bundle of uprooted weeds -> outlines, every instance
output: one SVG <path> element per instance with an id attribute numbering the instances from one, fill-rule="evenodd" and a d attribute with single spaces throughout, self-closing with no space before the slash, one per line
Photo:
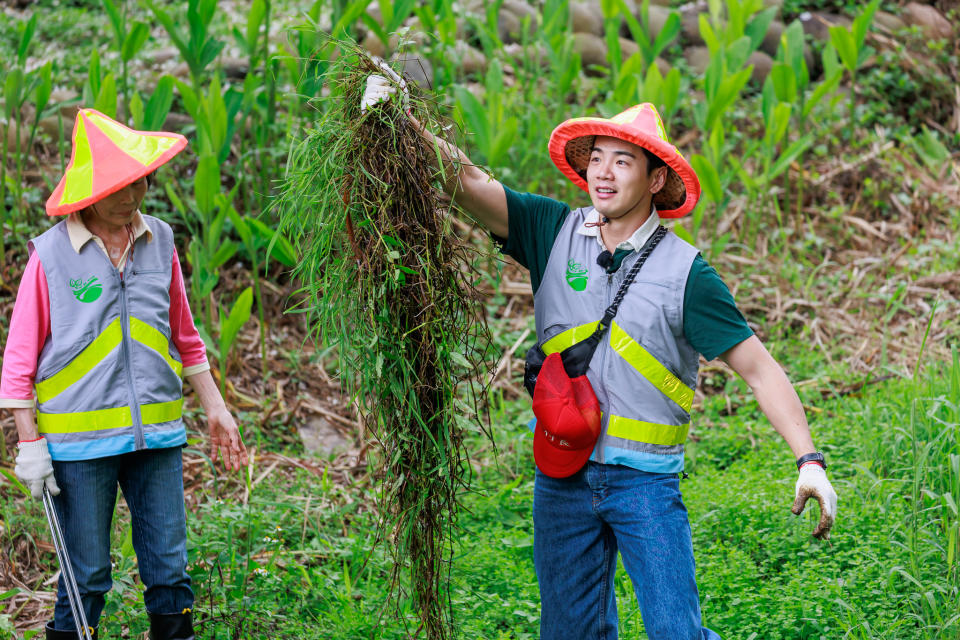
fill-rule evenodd
<path id="1" fill-rule="evenodd" d="M 408 584 L 413 605 L 420 618 L 417 631 L 432 639 L 450 637 L 452 622 L 448 587 L 458 492 L 468 484 L 470 471 L 463 442 L 464 429 L 483 428 L 480 413 L 484 393 L 474 381 L 488 367 L 484 360 L 491 341 L 479 295 L 472 284 L 477 272 L 471 267 L 479 255 L 455 235 L 438 189 L 437 151 L 425 142 L 403 112 L 405 108 L 436 131 L 439 107 L 409 82 L 409 103 L 401 104 L 401 95 L 361 113 L 359 106 L 368 74 L 381 72 L 367 57 L 351 46 L 327 71 L 326 82 L 331 90 L 322 115 L 292 153 L 279 209 L 283 227 L 298 246 L 302 258 L 295 273 L 303 283 L 301 311 L 309 313 L 310 325 L 321 345 L 338 347 L 341 383 L 358 403 L 366 426 L 379 443 L 381 539 L 390 539 L 395 559 L 393 589 Z M 404 568 L 409 569 L 409 582 L 400 579 Z"/>

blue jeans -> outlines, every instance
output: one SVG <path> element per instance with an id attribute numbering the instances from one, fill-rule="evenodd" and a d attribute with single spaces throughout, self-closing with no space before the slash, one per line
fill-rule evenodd
<path id="1" fill-rule="evenodd" d="M 613 580 L 619 551 L 632 582 L 646 631 L 651 640 L 719 640 L 719 635 L 703 627 L 695 578 L 691 533 L 676 474 L 649 473 L 622 466 L 589 462 L 582 470 L 570 477 L 556 480 L 537 471 L 534 494 L 534 557 L 541 597 L 541 640 L 570 639 L 615 640 L 619 631 Z"/>
<path id="2" fill-rule="evenodd" d="M 83 461 L 53 461 L 54 473 L 61 492 L 54 501 L 88 624 L 97 626 L 105 602 L 104 595 L 111 589 L 110 531 L 119 485 L 131 513 L 133 546 L 136 553 L 141 580 L 145 587 L 144 599 L 147 612 L 161 614 L 179 613 L 193 605 L 194 598 L 187 572 L 186 533 L 181 446 L 163 449 L 147 450 Z M 77 629 L 66 593 L 64 579 L 60 577 L 54 615 L 54 629 L 67 631 Z"/>

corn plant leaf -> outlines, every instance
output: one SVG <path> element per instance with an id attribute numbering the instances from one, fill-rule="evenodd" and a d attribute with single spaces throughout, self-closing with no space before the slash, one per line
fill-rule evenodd
<path id="1" fill-rule="evenodd" d="M 25 65 L 28 51 L 34 35 L 36 28 L 39 12 L 34 12 L 30 19 L 25 23 L 21 23 L 20 32 L 20 36 L 17 51 L 17 60 L 20 67 Z"/>
<path id="2" fill-rule="evenodd" d="M 741 68 L 745 64 L 753 50 L 751 47 L 751 40 L 746 36 L 739 38 L 726 47 L 725 57 L 728 73 Z"/>
<path id="3" fill-rule="evenodd" d="M 124 30 L 123 19 L 119 9 L 113 0 L 101 0 L 101 3 L 107 15 L 113 31 L 114 41 L 118 47 L 123 42 L 124 36 Z"/>
<path id="4" fill-rule="evenodd" d="M 20 105 L 20 97 L 24 81 L 24 74 L 21 68 L 15 68 L 9 72 L 4 82 L 4 109 L 7 121 L 9 122 L 13 119 L 13 115 Z"/>
<path id="5" fill-rule="evenodd" d="M 145 3 L 164 28 L 174 45 L 180 53 L 181 57 L 188 61 L 192 58 L 190 46 L 187 42 L 181 35 L 175 23 L 169 14 L 162 9 L 156 6 L 152 0 L 145 0 Z"/>
<path id="6" fill-rule="evenodd" d="M 693 154 L 690 159 L 691 164 L 700 180 L 703 194 L 711 201 L 717 203 L 722 202 L 723 194 L 719 175 L 716 168 L 711 161 L 701 154 Z"/>
<path id="7" fill-rule="evenodd" d="M 796 101 L 798 88 L 794 68 L 787 64 L 783 63 L 776 63 L 771 70 L 769 77 L 771 80 L 777 99 L 781 102 L 792 103 Z"/>
<path id="8" fill-rule="evenodd" d="M 384 45 L 388 45 L 389 41 L 389 36 L 385 29 L 371 16 L 366 12 L 361 15 L 360 19 L 377 37 Z"/>
<path id="9" fill-rule="evenodd" d="M 138 54 L 144 45 L 149 35 L 149 28 L 144 22 L 136 21 L 123 41 L 121 52 L 121 59 L 126 62 L 130 61 Z"/>
<path id="10" fill-rule="evenodd" d="M 111 72 L 104 77 L 94 103 L 94 109 L 95 109 L 112 118 L 117 118 L 117 90 L 114 75 Z"/>
<path id="11" fill-rule="evenodd" d="M 682 28 L 682 22 L 678 12 L 674 11 L 668 15 L 663 27 L 657 35 L 652 45 L 650 54 L 652 60 L 655 60 L 660 54 L 677 36 Z"/>
<path id="12" fill-rule="evenodd" d="M 8 469 L 0 467 L 0 472 L 13 486 L 17 488 L 27 497 L 31 497 L 31 492 L 15 475 L 15 474 Z"/>
<path id="13" fill-rule="evenodd" d="M 872 0 L 854 20 L 851 29 L 858 52 L 863 49 L 865 38 L 873 19 L 875 13 L 879 7 L 881 0 Z"/>
<path id="14" fill-rule="evenodd" d="M 245 34 L 245 39 L 248 55 L 253 56 L 257 50 L 261 27 L 264 23 L 266 16 L 267 8 L 264 0 L 254 0 L 250 7 L 247 19 Z"/>
<path id="15" fill-rule="evenodd" d="M 836 68 L 833 72 L 825 77 L 807 99 L 804 103 L 801 114 L 801 118 L 806 118 L 815 106 L 822 100 L 824 96 L 833 91 L 839 84 L 842 74 L 842 69 Z"/>
<path id="16" fill-rule="evenodd" d="M 274 230 L 257 218 L 248 218 L 247 222 L 252 231 L 260 236 L 261 240 L 267 241 L 267 255 L 276 260 L 286 267 L 291 268 L 297 265 L 297 255 L 295 250 L 292 245 L 279 230 Z"/>
<path id="17" fill-rule="evenodd" d="M 475 145 L 485 152 L 491 145 L 491 134 L 487 119 L 487 114 L 483 105 L 475 95 L 465 88 L 458 86 L 454 90 L 457 110 L 467 126 L 467 130 L 471 131 L 475 137 Z"/>
<path id="18" fill-rule="evenodd" d="M 171 108 L 173 101 L 173 96 L 174 78 L 169 75 L 164 75 L 158 82 L 145 107 L 143 125 L 146 130 L 158 130 L 162 128 Z"/>
<path id="19" fill-rule="evenodd" d="M 204 218 L 211 215 L 215 207 L 215 197 L 220 191 L 220 166 L 216 158 L 210 154 L 200 156 L 194 179 L 194 193 L 197 206 Z"/>
<path id="20" fill-rule="evenodd" d="M 216 252 L 210 257 L 210 266 L 214 269 L 218 269 L 235 255 L 238 247 L 232 240 L 227 240 L 218 245 Z"/>
<path id="21" fill-rule="evenodd" d="M 746 26 L 744 30 L 744 35 L 748 37 L 750 42 L 750 51 L 754 51 L 759 47 L 768 31 L 771 23 L 776 15 L 780 10 L 778 6 L 772 6 L 762 11 L 754 17 Z"/>
<path id="22" fill-rule="evenodd" d="M 780 155 L 777 160 L 771 167 L 766 177 L 768 181 L 776 178 L 787 169 L 792 162 L 812 144 L 814 138 L 810 133 L 792 142 Z"/>
<path id="23" fill-rule="evenodd" d="M 831 44 L 832 42 L 841 61 L 848 71 L 852 74 L 856 73 L 858 58 L 858 52 L 854 38 L 848 29 L 842 26 L 834 25 L 829 28 Z"/>
<path id="24" fill-rule="evenodd" d="M 717 55 L 721 47 L 721 43 L 716 33 L 711 25 L 707 15 L 700 13 L 698 21 L 699 31 L 701 36 L 708 48 L 711 56 Z"/>
<path id="25" fill-rule="evenodd" d="M 225 319 L 221 315 L 220 340 L 219 339 L 221 356 L 225 356 L 220 360 L 225 360 L 242 326 L 250 319 L 253 297 L 253 287 L 247 287 L 237 298 Z"/>
<path id="26" fill-rule="evenodd" d="M 36 116 L 38 120 L 49 102 L 52 91 L 52 61 L 47 61 L 36 73 L 37 83 L 34 89 L 34 104 L 37 114 Z"/>
<path id="27" fill-rule="evenodd" d="M 712 129 L 717 120 L 730 106 L 734 102 L 749 79 L 754 65 L 749 66 L 732 75 L 724 79 L 717 91 L 716 97 L 710 103 L 706 121 L 706 125 L 708 129 Z"/>
<path id="28" fill-rule="evenodd" d="M 790 65 L 793 70 L 798 90 L 802 92 L 806 89 L 810 82 L 809 72 L 804 54 L 805 42 L 805 37 L 802 24 L 799 20 L 794 20 L 785 30 L 781 38 L 780 52 L 783 61 Z"/>

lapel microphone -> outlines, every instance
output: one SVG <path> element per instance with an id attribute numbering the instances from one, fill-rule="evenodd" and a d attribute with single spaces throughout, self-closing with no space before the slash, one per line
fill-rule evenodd
<path id="1" fill-rule="evenodd" d="M 605 270 L 607 270 L 612 266 L 613 262 L 613 256 L 609 250 L 605 250 L 601 253 L 600 253 L 597 259 L 597 264 Z"/>

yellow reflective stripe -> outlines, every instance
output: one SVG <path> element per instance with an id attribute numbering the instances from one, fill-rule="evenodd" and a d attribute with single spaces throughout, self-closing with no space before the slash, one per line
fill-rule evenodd
<path id="1" fill-rule="evenodd" d="M 157 329 L 136 318 L 130 317 L 131 338 L 157 352 L 163 357 L 177 376 L 181 376 L 182 370 L 182 364 L 174 359 L 169 354 L 169 342 L 165 336 Z"/>
<path id="2" fill-rule="evenodd" d="M 664 366 L 614 322 L 611 327 L 611 347 L 633 367 L 660 391 L 687 412 L 691 410 L 695 390 L 687 386 Z"/>
<path id="3" fill-rule="evenodd" d="M 40 433 L 69 433 L 94 431 L 133 426 L 133 421 L 129 407 L 120 407 L 109 409 L 61 414 L 37 413 L 38 429 Z"/>
<path id="4" fill-rule="evenodd" d="M 84 117 L 77 118 L 74 140 L 74 153 L 71 164 L 65 174 L 64 187 L 59 205 L 77 202 L 92 195 L 93 187 L 93 170 L 92 155 L 86 131 Z"/>
<path id="5" fill-rule="evenodd" d="M 129 407 L 119 407 L 93 411 L 57 414 L 37 412 L 38 429 L 40 433 L 76 433 L 127 427 L 134 425 Z M 173 421 L 182 417 L 183 398 L 174 401 L 142 405 L 140 409 L 142 424 L 154 424 Z"/>
<path id="6" fill-rule="evenodd" d="M 134 160 L 145 166 L 149 166 L 170 149 L 177 144 L 177 138 L 168 135 L 160 134 L 145 135 L 122 126 L 120 124 L 94 113 L 88 113 L 88 117 L 95 126 L 122 151 Z"/>
<path id="7" fill-rule="evenodd" d="M 181 398 L 174 401 L 143 405 L 141 407 L 141 416 L 143 424 L 154 424 L 173 421 L 182 417 L 182 411 L 183 399 Z"/>
<path id="8" fill-rule="evenodd" d="M 122 339 L 122 332 L 119 317 L 109 324 L 99 336 L 95 339 L 63 369 L 47 379 L 39 382 L 35 386 L 38 400 L 41 404 L 53 398 L 75 383 L 106 358 L 120 343 Z"/>
<path id="9" fill-rule="evenodd" d="M 542 345 L 542 349 L 546 355 L 561 351 L 579 342 L 584 340 L 592 334 L 600 321 L 595 321 L 587 324 L 580 325 L 564 331 L 556 335 L 549 339 Z"/>
<path id="10" fill-rule="evenodd" d="M 608 435 L 628 440 L 652 444 L 667 446 L 682 444 L 686 439 L 689 429 L 689 423 L 681 425 L 669 425 L 653 423 L 617 416 L 610 415 L 607 431 Z"/>

